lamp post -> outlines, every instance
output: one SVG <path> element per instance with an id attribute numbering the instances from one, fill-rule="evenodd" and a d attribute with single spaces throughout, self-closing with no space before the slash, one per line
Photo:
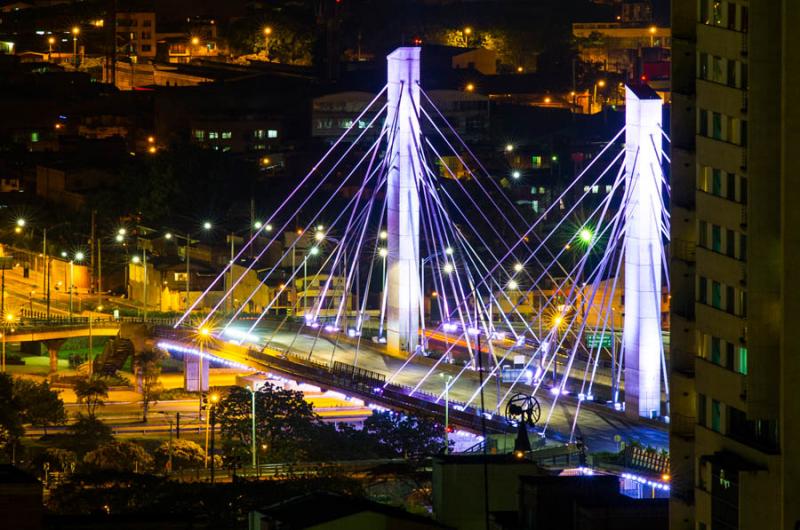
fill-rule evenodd
<path id="1" fill-rule="evenodd" d="M 51 62 L 52 58 L 53 45 L 55 44 L 55 38 L 51 36 L 48 39 L 48 62 Z"/>
<path id="2" fill-rule="evenodd" d="M 74 26 L 71 31 L 73 36 L 73 63 L 76 70 L 78 68 L 77 49 L 77 42 L 78 36 L 80 32 L 80 28 L 78 26 Z"/>
<path id="3" fill-rule="evenodd" d="M 444 391 L 445 399 L 445 435 L 444 433 L 445 443 L 444 454 L 449 454 L 449 391 L 452 379 L 453 379 L 452 375 L 445 375 L 444 373 L 440 373 L 440 376 L 445 377 L 445 393 Z"/>
<path id="4" fill-rule="evenodd" d="M 255 395 L 256 397 L 255 381 L 251 387 L 247 387 L 251 394 L 251 464 L 255 472 L 257 468 L 256 433 L 256 402 Z"/>
<path id="5" fill-rule="evenodd" d="M 143 293 L 142 308 L 143 318 L 147 320 L 148 304 L 147 296 L 148 290 L 147 265 L 147 254 L 146 249 L 142 249 L 142 259 L 137 255 L 133 256 L 131 260 L 133 264 L 139 264 L 141 261 L 143 268 Z"/>
<path id="6" fill-rule="evenodd" d="M 2 364 L 1 362 L 2 373 L 6 373 L 6 336 L 10 325 L 14 320 L 14 314 L 9 313 L 4 316 L 2 336 Z"/>
<path id="7" fill-rule="evenodd" d="M 73 257 L 69 263 L 70 267 L 69 304 L 69 320 L 72 321 L 73 311 L 73 292 L 75 287 L 74 282 L 74 265 L 75 261 L 81 262 L 84 258 L 84 254 L 81 252 L 76 252 Z"/>
<path id="8" fill-rule="evenodd" d="M 272 32 L 272 28 L 270 26 L 266 26 L 263 30 L 265 45 L 265 52 L 267 60 L 269 60 L 269 48 L 270 36 Z"/>
<path id="9" fill-rule="evenodd" d="M 314 246 L 309 249 L 308 253 L 305 257 L 303 263 L 303 292 L 302 301 L 303 317 L 305 320 L 307 308 L 307 264 L 308 260 L 311 256 L 315 256 L 319 254 L 319 248 L 316 246 Z"/>

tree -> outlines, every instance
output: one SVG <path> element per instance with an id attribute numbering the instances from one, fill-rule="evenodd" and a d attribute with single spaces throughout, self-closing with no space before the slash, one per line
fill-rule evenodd
<path id="1" fill-rule="evenodd" d="M 73 471 L 77 461 L 77 456 L 75 452 L 69 450 L 58 448 L 48 448 L 43 452 L 41 459 L 42 463 L 48 463 L 50 471 L 55 471 L 66 472 Z"/>
<path id="2" fill-rule="evenodd" d="M 136 371 L 142 397 L 142 421 L 147 423 L 147 416 L 150 405 L 156 403 L 159 396 L 163 389 L 159 382 L 159 378 L 161 373 L 161 360 L 163 356 L 162 352 L 157 349 L 150 349 L 141 352 L 134 357 L 134 364 Z"/>
<path id="3" fill-rule="evenodd" d="M 111 428 L 97 418 L 85 416 L 79 413 L 77 421 L 69 426 L 64 434 L 57 436 L 57 442 L 60 447 L 73 451 L 80 455 L 84 454 L 95 449 L 101 445 L 113 441 L 113 436 Z"/>
<path id="4" fill-rule="evenodd" d="M 98 406 L 104 405 L 104 399 L 108 397 L 108 385 L 104 380 L 98 377 L 92 377 L 78 380 L 75 385 L 74 390 L 79 403 L 85 405 L 88 417 L 93 419 Z"/>
<path id="5" fill-rule="evenodd" d="M 21 420 L 34 426 L 41 426 L 47 435 L 47 426 L 64 424 L 68 420 L 63 401 L 56 391 L 52 390 L 47 380 L 40 383 L 26 379 L 16 378 L 13 384 L 13 391 L 19 403 L 21 414 Z"/>
<path id="6" fill-rule="evenodd" d="M 444 447 L 444 426 L 431 417 L 415 417 L 389 411 L 384 412 L 376 412 L 370 417 L 365 420 L 363 430 L 376 438 L 389 456 L 405 457 L 437 453 Z"/>
<path id="7" fill-rule="evenodd" d="M 153 464 L 153 457 L 147 453 L 143 447 L 133 442 L 121 441 L 113 441 L 102 445 L 96 449 L 87 453 L 83 460 L 85 464 L 94 469 L 99 470 L 107 470 L 125 472 L 135 472 L 139 473 L 143 472 Z"/>
<path id="8" fill-rule="evenodd" d="M 300 458 L 309 436 L 313 436 L 313 426 L 318 422 L 318 417 L 313 411 L 313 406 L 304 400 L 302 392 L 287 390 L 266 383 L 255 393 L 257 444 L 265 444 L 270 448 L 266 458 L 273 460 L 288 460 Z M 241 444 L 249 456 L 251 447 L 251 393 L 247 388 L 235 387 L 217 405 L 216 416 L 223 439 Z"/>
<path id="9" fill-rule="evenodd" d="M 4 373 L 0 375 L 0 449 L 5 449 L 14 444 L 24 433 L 23 423 L 19 413 L 20 409 L 20 404 L 13 391 L 13 381 L 10 375 Z"/>
<path id="10" fill-rule="evenodd" d="M 170 453 L 170 445 L 172 453 L 172 469 L 175 470 L 191 468 L 202 467 L 204 463 L 206 454 L 203 448 L 198 444 L 190 440 L 180 439 L 175 439 L 171 441 L 165 441 L 157 447 L 154 453 L 155 461 L 157 469 L 166 469 L 168 465 Z"/>

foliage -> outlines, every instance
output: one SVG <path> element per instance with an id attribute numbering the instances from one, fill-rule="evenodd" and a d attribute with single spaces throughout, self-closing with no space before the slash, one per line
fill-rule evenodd
<path id="1" fill-rule="evenodd" d="M 313 20 L 305 20 L 301 17 L 290 17 L 273 12 L 271 16 L 262 18 L 250 17 L 243 18 L 233 22 L 228 30 L 228 40 L 233 51 L 237 54 L 258 54 L 257 58 L 286 64 L 301 65 L 311 65 L 314 46 Z M 271 32 L 267 38 L 263 32 L 265 27 L 269 27 Z"/>
<path id="2" fill-rule="evenodd" d="M 76 452 L 55 447 L 47 448 L 47 449 L 40 455 L 41 464 L 48 463 L 50 471 L 68 472 L 73 471 L 77 462 L 77 457 Z"/>
<path id="3" fill-rule="evenodd" d="M 202 467 L 204 463 L 206 454 L 203 448 L 198 444 L 190 440 L 182 439 L 174 439 L 171 441 L 172 461 L 172 469 L 176 470 Z M 167 469 L 169 460 L 170 450 L 170 441 L 165 441 L 156 448 L 154 453 L 156 469 Z"/>
<path id="4" fill-rule="evenodd" d="M 364 422 L 363 430 L 377 439 L 387 456 L 404 457 L 437 453 L 444 447 L 444 426 L 432 418 L 408 416 L 398 413 L 387 411 L 385 412 L 376 412 Z"/>
<path id="5" fill-rule="evenodd" d="M 267 384 L 255 393 L 256 409 L 256 436 L 259 444 L 268 444 L 269 450 L 267 458 L 273 461 L 284 461 L 302 458 L 308 440 L 318 419 L 311 404 L 305 401 L 301 392 L 287 390 Z M 251 445 L 251 393 L 247 388 L 235 387 L 216 406 L 216 420 L 219 424 L 223 439 L 237 441 L 249 452 Z"/>
<path id="6" fill-rule="evenodd" d="M 85 416 L 80 413 L 76 422 L 68 426 L 64 434 L 60 434 L 55 437 L 55 441 L 58 447 L 72 451 L 80 455 L 84 454 L 95 449 L 102 444 L 107 443 L 113 440 L 113 436 L 111 428 L 97 418 Z"/>
<path id="7" fill-rule="evenodd" d="M 74 390 L 79 402 L 85 406 L 87 414 L 89 418 L 94 418 L 97 407 L 104 405 L 104 399 L 108 397 L 108 385 L 102 378 L 96 377 L 83 378 L 76 381 Z"/>
<path id="8" fill-rule="evenodd" d="M 19 413 L 20 408 L 20 404 L 13 390 L 13 382 L 11 376 L 5 373 L 0 375 L 0 449 L 7 449 L 9 445 L 14 443 L 23 435 L 24 431 L 21 417 Z"/>
<path id="9" fill-rule="evenodd" d="M 153 462 L 153 457 L 148 454 L 143 447 L 133 442 L 121 441 L 113 441 L 102 445 L 96 449 L 87 453 L 83 460 L 86 465 L 95 470 L 108 470 L 124 472 L 134 472 L 139 473 L 143 472 L 151 466 Z"/>
<path id="10" fill-rule="evenodd" d="M 46 435 L 47 426 L 65 424 L 67 416 L 62 399 L 58 396 L 58 392 L 52 390 L 48 382 L 44 381 L 40 383 L 27 379 L 17 378 L 13 384 L 13 391 L 20 408 L 21 422 L 43 427 Z"/>
<path id="11" fill-rule="evenodd" d="M 148 349 L 137 354 L 134 358 L 134 364 L 140 383 L 140 387 L 142 398 L 142 421 L 147 423 L 147 416 L 150 405 L 155 403 L 159 397 L 162 389 L 159 379 L 161 372 L 161 361 L 163 357 L 163 353 L 157 349 Z"/>

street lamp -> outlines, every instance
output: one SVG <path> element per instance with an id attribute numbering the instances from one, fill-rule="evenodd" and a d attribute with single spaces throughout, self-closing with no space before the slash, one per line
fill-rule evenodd
<path id="1" fill-rule="evenodd" d="M 522 263 L 515 263 L 513 267 L 514 271 L 516 272 L 520 272 L 522 271 L 524 267 Z"/>
<path id="2" fill-rule="evenodd" d="M 53 45 L 55 44 L 55 38 L 51 35 L 48 39 L 48 62 L 50 62 L 52 58 Z"/>
<path id="3" fill-rule="evenodd" d="M 69 261 L 70 267 L 70 275 L 69 298 L 69 317 L 70 321 L 72 320 L 73 310 L 73 292 L 75 287 L 74 284 L 74 264 L 76 261 L 81 262 L 85 257 L 83 253 L 79 251 L 74 254 L 73 259 Z M 66 257 L 67 253 L 62 251 L 62 257 Z"/>
<path id="4" fill-rule="evenodd" d="M 270 36 L 272 33 L 272 29 L 270 26 L 266 26 L 263 30 L 264 38 L 265 54 L 268 61 L 269 59 L 269 50 Z"/>
<path id="5" fill-rule="evenodd" d="M 148 305 L 147 294 L 148 290 L 147 267 L 147 253 L 145 249 L 142 249 L 142 259 L 138 255 L 134 255 L 131 259 L 132 263 L 137 265 L 142 263 L 143 269 L 143 297 L 142 304 L 143 308 L 142 310 L 144 319 L 147 320 Z"/>
<path id="6" fill-rule="evenodd" d="M 306 313 L 307 309 L 306 305 L 307 301 L 307 264 L 309 257 L 318 255 L 320 251 L 317 246 L 314 246 L 309 249 L 308 255 L 306 255 L 303 261 L 303 295 L 302 300 L 303 318 L 306 319 Z"/>
<path id="7" fill-rule="evenodd" d="M 513 179 L 518 180 L 521 176 L 521 172 L 518 170 L 514 170 L 511 175 Z"/>
<path id="8" fill-rule="evenodd" d="M 5 316 L 3 324 L 4 324 L 2 334 L 2 372 L 5 373 L 6 371 L 6 337 L 9 327 L 14 321 L 14 315 L 8 312 Z"/>
<path id="9" fill-rule="evenodd" d="M 449 454 L 449 434 L 450 430 L 449 421 L 449 391 L 451 384 L 452 379 L 453 379 L 452 375 L 445 375 L 444 373 L 440 373 L 440 376 L 445 378 L 445 387 L 444 391 L 445 403 L 445 431 L 444 435 L 445 441 L 444 454 Z"/>
<path id="10" fill-rule="evenodd" d="M 71 30 L 73 37 L 73 62 L 76 69 L 78 68 L 77 53 L 77 42 L 78 36 L 80 32 L 80 28 L 78 26 L 74 26 Z"/>

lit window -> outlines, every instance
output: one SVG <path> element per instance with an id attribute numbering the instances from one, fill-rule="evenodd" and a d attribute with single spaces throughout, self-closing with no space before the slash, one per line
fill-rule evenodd
<path id="1" fill-rule="evenodd" d="M 611 193 L 612 187 L 612 185 L 606 185 L 605 188 L 605 192 L 607 193 Z"/>
<path id="2" fill-rule="evenodd" d="M 195 139 L 199 141 L 203 141 L 205 138 L 205 131 L 203 130 L 196 130 L 195 129 L 194 134 Z"/>
<path id="3" fill-rule="evenodd" d="M 592 188 L 592 193 L 595 194 L 599 193 L 599 185 L 593 185 Z"/>
<path id="4" fill-rule="evenodd" d="M 33 144 L 34 143 L 39 141 L 39 133 L 37 132 L 32 132 L 30 135 L 30 140 Z"/>
<path id="5" fill-rule="evenodd" d="M 219 137 L 219 133 L 216 131 L 209 131 L 208 134 L 208 138 L 211 139 L 218 139 Z"/>
<path id="6" fill-rule="evenodd" d="M 278 136 L 278 131 L 274 129 L 269 129 L 267 132 L 267 137 L 270 138 L 277 138 Z"/>
<path id="7" fill-rule="evenodd" d="M 223 131 L 221 134 L 222 139 L 231 139 L 232 137 L 232 132 L 230 131 Z"/>
<path id="8" fill-rule="evenodd" d="M 264 139 L 266 134 L 265 130 L 261 129 L 257 129 L 259 130 L 254 130 L 253 134 L 254 138 L 259 139 Z"/>

